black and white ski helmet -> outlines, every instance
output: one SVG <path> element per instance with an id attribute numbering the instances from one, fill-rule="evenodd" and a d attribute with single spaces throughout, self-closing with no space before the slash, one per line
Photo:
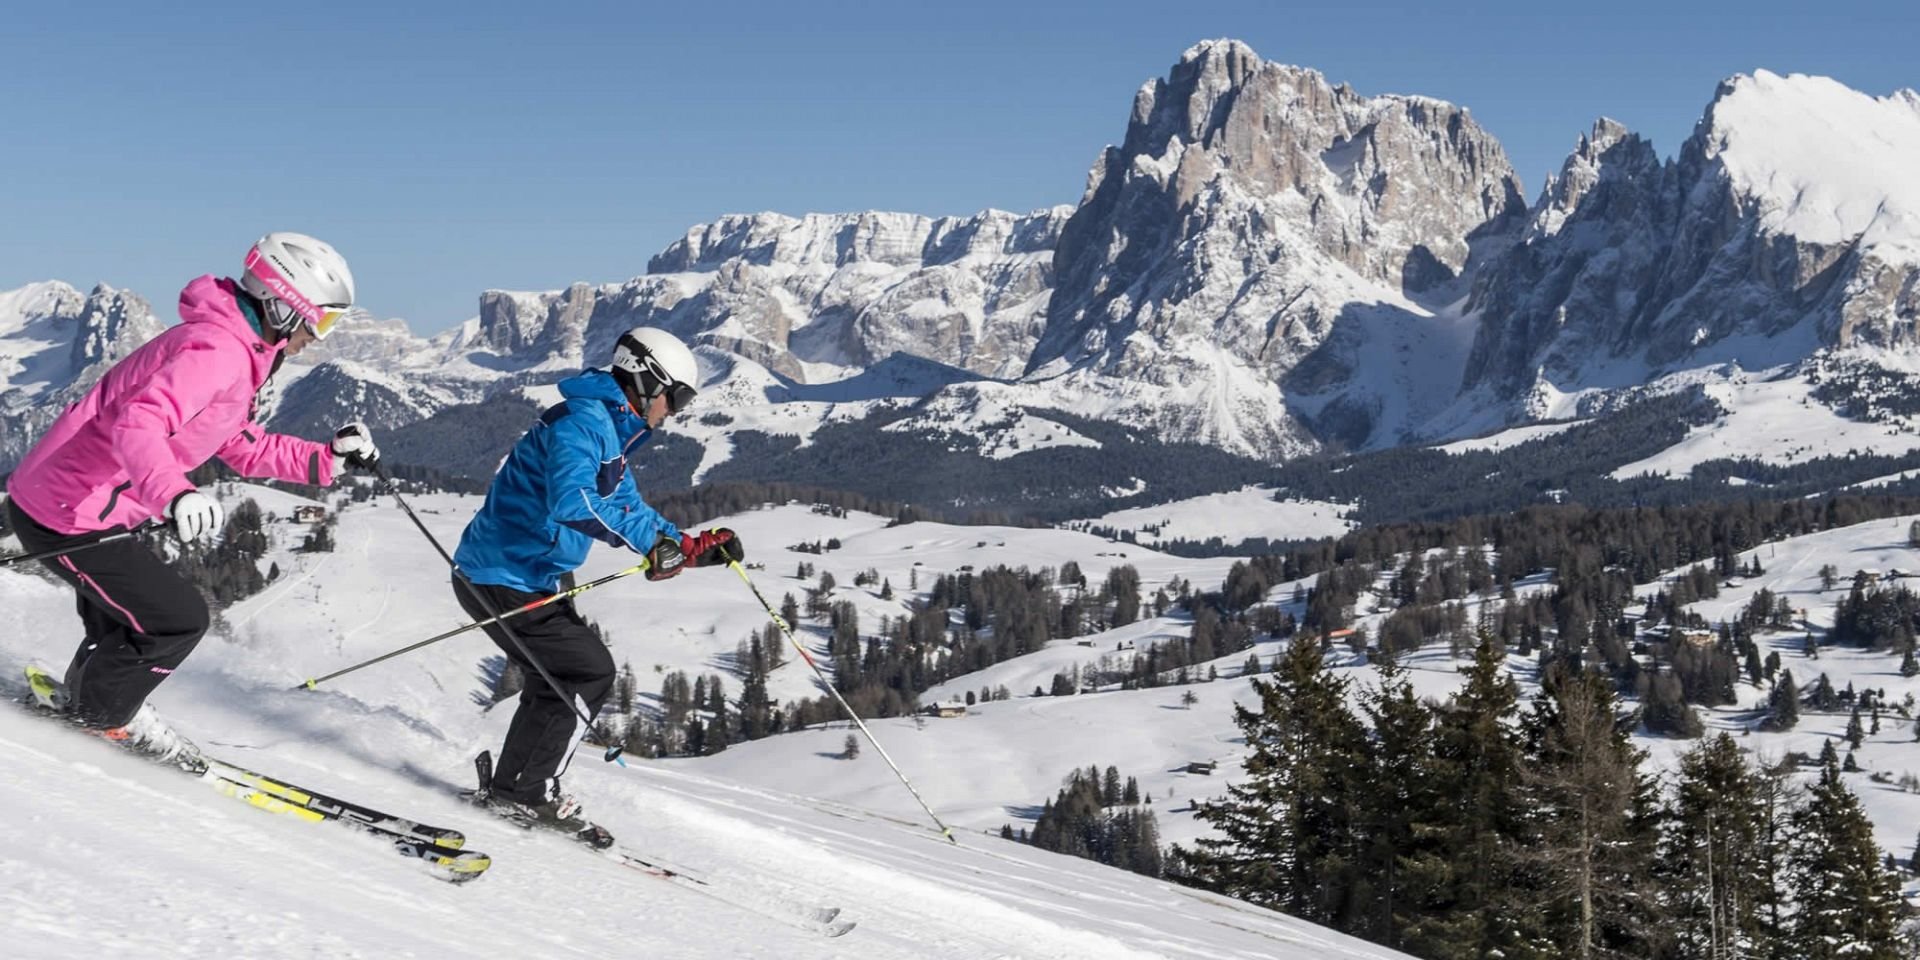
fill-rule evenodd
<path id="1" fill-rule="evenodd" d="M 638 402 L 666 395 L 670 412 L 677 413 L 689 406 L 697 391 L 698 368 L 692 351 L 675 336 L 661 329 L 643 326 L 630 329 L 619 338 L 611 363 L 612 373 L 627 393 Z"/>

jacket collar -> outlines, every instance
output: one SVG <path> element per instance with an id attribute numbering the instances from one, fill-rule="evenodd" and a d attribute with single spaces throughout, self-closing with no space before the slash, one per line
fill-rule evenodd
<path id="1" fill-rule="evenodd" d="M 558 387 L 563 397 L 598 400 L 605 405 L 621 442 L 623 451 L 645 439 L 651 431 L 644 418 L 635 413 L 628 404 L 624 393 L 608 370 L 589 369 L 559 382 Z"/>
<path id="2" fill-rule="evenodd" d="M 209 325 L 229 332 L 251 348 L 256 355 L 279 354 L 286 342 L 268 343 L 247 318 L 238 301 L 244 294 L 232 280 L 206 275 L 191 281 L 180 295 L 179 313 L 184 323 Z"/>

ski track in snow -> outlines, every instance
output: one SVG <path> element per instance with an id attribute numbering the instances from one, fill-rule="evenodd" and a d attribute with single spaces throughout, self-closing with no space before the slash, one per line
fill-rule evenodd
<path id="1" fill-rule="evenodd" d="M 973 958 L 1381 958 L 1399 955 L 1258 908 L 997 839 L 1001 823 L 1023 825 L 1069 770 L 1113 763 L 1153 798 L 1163 840 L 1183 843 L 1202 833 L 1190 801 L 1219 795 L 1244 750 L 1227 705 L 1252 702 L 1241 653 L 1215 661 L 1223 680 L 1186 686 L 1200 701 L 1184 710 L 1170 688 L 1037 698 L 1023 695 L 1058 671 L 1124 655 L 1187 629 L 1182 617 L 1148 618 L 1077 643 L 1067 639 L 927 692 L 928 703 L 1003 684 L 1015 699 L 975 705 L 959 720 L 879 719 L 869 726 L 961 842 L 945 842 L 867 743 L 857 761 L 838 760 L 843 724 L 736 745 L 714 757 L 608 765 L 583 752 L 566 783 L 631 850 L 707 876 L 737 901 L 840 905 L 857 929 L 830 940 L 492 820 L 460 802 L 477 750 L 499 747 L 512 706 L 478 707 L 478 663 L 498 651 L 476 631 L 304 692 L 291 684 L 464 622 L 446 587 L 445 566 L 385 497 L 341 512 L 338 555 L 291 554 L 305 526 L 271 527 L 285 580 L 228 611 L 241 637 L 213 636 L 152 699 L 162 713 L 216 756 L 365 804 L 463 831 L 496 865 L 476 883 L 453 888 L 380 845 L 338 827 L 267 815 L 20 710 L 0 708 L 0 809 L 13 832 L 0 857 L 0 940 L 13 956 L 197 956 L 436 957 L 479 950 L 530 956 Z M 850 581 L 873 566 L 905 597 L 964 565 L 1079 563 L 1092 583 L 1118 562 L 1136 566 L 1146 595 L 1175 578 L 1217 585 L 1234 559 L 1185 560 L 1068 531 L 902 525 L 859 514 L 832 518 L 796 504 L 720 519 L 757 543 L 755 581 L 772 601 L 801 588 L 791 571 L 801 560 L 833 573 L 867 625 L 905 609 Z M 581 604 L 651 691 L 665 670 L 705 668 L 766 619 L 731 574 L 693 570 L 666 585 L 630 580 L 582 595 Z M 1816 569 L 1912 566 L 1902 517 L 1757 547 L 1768 572 L 1695 607 L 1711 619 L 1732 616 L 1763 586 L 1790 597 L 1823 630 L 1842 591 L 1818 592 Z M 0 570 L 14 629 L 0 634 L 0 694 L 21 696 L 20 663 L 63 666 L 78 632 L 69 591 L 38 576 Z M 1765 636 L 1804 684 L 1828 670 L 1835 685 L 1885 686 L 1894 702 L 1920 689 L 1882 656 L 1835 650 L 1808 664 L 1793 632 Z M 1765 692 L 1741 683 L 1742 706 L 1702 713 L 1752 750 L 1817 752 L 1847 718 L 1810 714 L 1789 734 L 1744 734 L 1745 713 Z M 1920 799 L 1860 776 L 1848 775 L 1889 851 L 1906 854 Z M 1920 771 L 1910 723 L 1890 715 L 1858 755 L 1869 772 Z M 1457 659 L 1433 645 L 1407 658 L 1421 696 L 1443 697 L 1458 687 Z M 478 499 L 439 494 L 415 499 L 434 535 L 451 543 Z M 813 673 L 792 654 L 770 682 L 775 697 L 818 696 Z M 1667 766 L 1692 743 L 1640 737 L 1656 764 Z M 596 550 L 583 578 L 622 568 L 627 555 Z M 244 491 L 281 516 L 298 500 L 272 490 Z M 844 546 L 817 556 L 782 549 L 832 536 Z M 1371 670 L 1355 660 L 1336 667 L 1364 686 Z M 1215 776 L 1186 773 L 1196 758 L 1220 762 Z M 1538 576 L 1515 585 L 1522 595 L 1550 587 Z M 802 641 L 821 654 L 823 639 L 810 623 Z M 1280 645 L 1263 641 L 1252 652 L 1268 663 Z M 1534 682 L 1525 662 L 1508 663 L 1522 684 Z M 1286 603 L 1291 582 L 1269 595 Z"/>
<path id="2" fill-rule="evenodd" d="M 568 787 L 632 850 L 707 877 L 723 895 L 751 903 L 837 905 L 857 928 L 832 940 L 635 871 L 554 837 L 524 833 L 460 802 L 475 751 L 499 746 L 512 707 L 482 710 L 472 701 L 477 662 L 497 651 L 475 632 L 305 692 L 292 683 L 460 623 L 442 563 L 387 499 L 342 509 L 336 554 L 292 554 L 306 526 L 270 526 L 284 580 L 227 611 L 230 635 L 212 635 L 152 700 L 163 716 L 213 755 L 363 804 L 466 832 L 469 846 L 495 858 L 486 876 L 457 888 L 349 828 L 269 815 L 221 796 L 205 782 L 125 756 L 115 748 L 6 704 L 0 716 L 0 811 L 13 831 L 0 856 L 0 939 L 10 957 L 438 957 L 479 952 L 509 956 L 921 960 L 925 958 L 1192 958 L 1349 960 L 1399 955 L 1271 912 L 988 836 L 986 823 L 953 820 L 959 845 L 940 839 L 892 778 L 886 804 L 806 794 L 824 783 L 802 774 L 774 786 L 741 782 L 700 761 L 601 763 L 586 750 L 567 774 Z M 1057 564 L 1078 555 L 1091 579 L 1115 562 L 1139 563 L 1150 584 L 1178 575 L 1216 581 L 1230 561 L 1190 561 L 1138 551 L 1127 561 L 1093 558 L 1106 542 L 1077 533 L 920 525 L 888 529 L 883 518 L 830 518 L 791 506 L 730 521 L 777 558 L 780 545 L 839 535 L 845 549 L 803 558 L 849 583 L 857 570 L 878 563 L 904 594 L 915 562 L 923 580 L 973 561 Z M 686 668 L 708 662 L 765 620 L 741 586 L 723 571 L 658 585 L 637 582 L 583 596 L 584 611 L 610 628 L 617 654 L 656 686 L 655 658 Z M 0 694 L 24 695 L 18 667 L 31 661 L 62 669 L 79 634 L 70 591 L 39 576 L 0 570 L 15 629 L 0 634 Z M 946 782 L 894 721 L 875 730 L 940 810 Z M 454 539 L 478 499 L 424 495 L 414 501 L 437 538 Z M 791 655 L 775 696 L 817 695 L 813 673 Z M 1049 718 L 1094 752 L 1106 732 L 1069 711 Z M 899 607 L 866 588 L 843 588 L 869 619 Z M 818 736 L 841 737 L 839 729 L 781 739 L 813 770 Z M 299 500 L 277 491 L 239 487 L 281 517 Z M 771 600 L 797 588 L 777 571 L 754 575 Z M 586 576 L 625 565 L 625 554 L 597 550 Z"/>

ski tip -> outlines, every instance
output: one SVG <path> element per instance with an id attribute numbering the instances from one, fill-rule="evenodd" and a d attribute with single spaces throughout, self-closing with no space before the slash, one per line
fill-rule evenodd
<path id="1" fill-rule="evenodd" d="M 492 864 L 491 858 L 483 854 L 469 853 L 451 857 L 437 858 L 429 862 L 429 872 L 438 878 L 454 884 L 463 884 L 479 878 Z"/>

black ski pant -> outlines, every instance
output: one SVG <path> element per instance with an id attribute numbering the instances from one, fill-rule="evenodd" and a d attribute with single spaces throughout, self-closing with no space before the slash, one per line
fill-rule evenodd
<path id="1" fill-rule="evenodd" d="M 64 676 L 74 713 L 87 725 L 104 728 L 121 727 L 132 719 L 149 694 L 186 659 L 210 626 L 210 610 L 194 585 L 160 558 L 139 538 L 129 538 L 42 560 L 41 564 L 74 587 L 85 635 Z M 46 528 L 8 500 L 7 523 L 29 553 L 85 544 L 99 534 L 68 535 Z"/>
<path id="2" fill-rule="evenodd" d="M 553 603 L 504 622 L 565 692 L 565 698 L 546 681 L 509 638 L 502 624 L 487 625 L 485 632 L 522 671 L 524 682 L 505 742 L 495 763 L 491 791 L 502 798 L 534 804 L 547 800 L 587 728 L 579 713 L 595 718 L 613 689 L 617 667 L 609 650 L 568 600 Z M 550 594 L 530 593 L 499 585 L 473 584 L 457 572 L 453 578 L 454 592 L 464 611 L 478 621 L 545 599 Z"/>

